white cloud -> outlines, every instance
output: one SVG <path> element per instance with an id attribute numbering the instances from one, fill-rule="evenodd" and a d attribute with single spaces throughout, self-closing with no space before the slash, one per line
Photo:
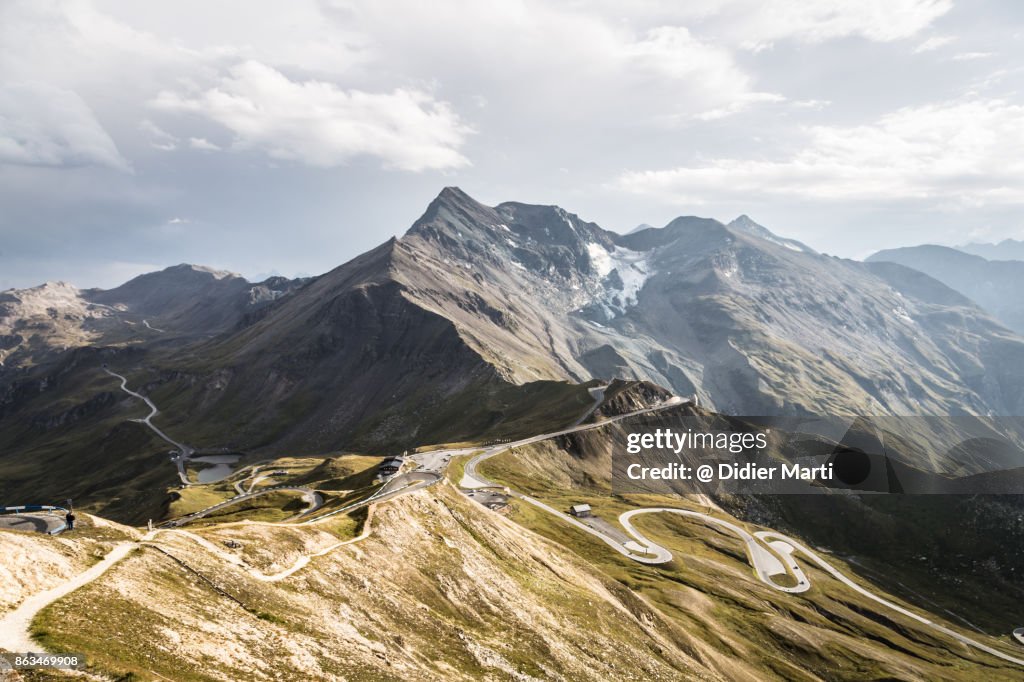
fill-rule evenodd
<path id="1" fill-rule="evenodd" d="M 57 167 L 97 165 L 128 171 L 128 165 L 90 108 L 77 93 L 39 83 L 23 83 L 0 85 L 0 163 Z"/>
<path id="2" fill-rule="evenodd" d="M 164 111 L 196 113 L 222 125 L 235 134 L 235 149 L 261 149 L 273 158 L 296 161 L 317 167 L 341 166 L 357 156 L 379 157 L 387 166 L 412 171 L 453 168 L 468 165 L 468 160 L 458 151 L 471 131 L 446 103 L 437 101 L 422 91 L 398 88 L 389 93 L 370 93 L 357 90 L 345 90 L 331 83 L 313 80 L 296 82 L 269 66 L 248 60 L 236 66 L 214 87 L 198 93 L 186 95 L 164 90 L 153 102 L 153 106 Z"/>
<path id="3" fill-rule="evenodd" d="M 994 100 L 960 101 L 900 109 L 867 126 L 817 126 L 806 129 L 807 144 L 791 158 L 776 160 L 720 158 L 698 165 L 662 170 L 632 171 L 622 174 L 615 182 L 616 187 L 633 193 L 653 195 L 679 203 L 700 203 L 725 196 L 741 198 L 781 196 L 796 199 L 813 199 L 829 201 L 926 199 L 946 205 L 973 205 L 1002 204 L 1024 201 L 1024 106 Z"/>
<path id="4" fill-rule="evenodd" d="M 915 48 L 914 53 L 922 53 L 935 50 L 952 43 L 956 41 L 956 37 L 952 36 L 932 36 L 924 41 Z"/>
<path id="5" fill-rule="evenodd" d="M 152 147 L 162 151 L 171 151 L 177 148 L 178 140 L 172 135 L 164 130 L 148 119 L 144 119 L 140 124 L 139 127 L 149 138 Z"/>
<path id="6" fill-rule="evenodd" d="M 534 0 L 496 0 L 487 3 L 449 0 L 427 3 L 410 0 L 395 0 L 385 3 L 368 0 L 345 0 L 345 26 L 356 27 L 368 36 L 367 54 L 424 82 L 437 82 L 443 89 L 459 88 L 488 98 L 488 116 L 509 105 L 532 114 L 549 125 L 569 119 L 577 126 L 581 110 L 623 122 L 641 116 L 648 122 L 681 121 L 710 110 L 738 110 L 762 96 L 749 74 L 737 62 L 731 46 L 703 36 L 667 11 L 646 15 L 644 9 L 631 6 L 602 7 L 592 2 L 551 3 Z"/>
<path id="7" fill-rule="evenodd" d="M 799 100 L 792 102 L 792 105 L 797 108 L 814 110 L 821 110 L 831 106 L 832 102 L 829 100 L 810 99 L 806 100 Z"/>
<path id="8" fill-rule="evenodd" d="M 744 41 L 739 44 L 740 49 L 756 54 L 761 52 L 768 51 L 774 48 L 774 43 L 769 41 L 760 41 L 754 40 L 752 41 Z"/>
<path id="9" fill-rule="evenodd" d="M 983 11 L 944 0 L 638 0 L 628 3 L 605 0 L 387 0 L 236 0 L 141 3 L 131 0 L 0 0 L 0 83 L 38 82 L 79 95 L 103 126 L 90 152 L 39 144 L 36 162 L 134 164 L 138 175 L 114 174 L 100 167 L 62 174 L 60 183 L 47 183 L 48 169 L 10 165 L 10 156 L 27 157 L 23 145 L 4 153 L 0 227 L 4 240 L 30 222 L 42 227 L 25 231 L 24 242 L 57 243 L 52 234 L 126 235 L 117 241 L 124 258 L 144 260 L 151 236 L 178 231 L 164 246 L 180 245 L 180 257 L 240 243 L 230 231 L 242 224 L 259 237 L 280 228 L 268 206 L 288 206 L 298 225 L 292 247 L 320 238 L 320 225 L 335 223 L 339 209 L 364 226 L 386 203 L 388 225 L 416 212 L 430 178 L 369 168 L 452 169 L 473 160 L 475 167 L 458 171 L 458 184 L 502 198 L 569 203 L 607 222 L 636 223 L 628 205 L 598 182 L 635 168 L 622 182 L 635 191 L 713 202 L 727 195 L 732 213 L 758 201 L 783 221 L 820 212 L 826 200 L 830 226 L 848 225 L 866 201 L 887 201 L 872 232 L 889 236 L 896 214 L 926 211 L 955 197 L 992 203 L 987 216 L 972 212 L 970 224 L 1017 225 L 1013 204 L 1020 193 L 1015 129 L 1000 129 L 1023 90 L 1009 0 Z M 963 97 L 938 109 L 953 109 L 972 100 L 1005 98 L 995 111 L 969 112 L 978 119 L 944 127 L 925 102 Z M 1006 140 L 1007 158 L 994 142 L 946 150 L 946 141 L 990 125 Z M 351 229 L 337 259 L 373 244 L 379 231 Z M 310 177 L 303 165 L 327 166 L 352 165 L 330 173 L 339 183 L 295 182 Z M 878 113 L 913 106 L 909 133 Z M 953 54 L 974 50 L 999 51 L 992 60 L 952 62 Z M 317 270 L 318 266 L 275 249 L 262 262 L 291 257 L 293 269 Z M 224 193 L 224 179 L 243 175 L 251 193 Z M 164 225 L 169 216 L 208 216 L 208 222 Z M 40 138 L 50 134 L 39 117 L 27 118 Z M 169 137 L 137 126 L 149 118 Z M 940 129 L 939 142 L 919 139 L 930 129 Z M 245 249 L 261 249 L 266 240 L 250 239 Z M 927 198 L 895 206 L 902 196 Z M 155 153 L 153 144 L 182 152 Z M 82 249 L 103 250 L 102 239 Z"/>
<path id="10" fill-rule="evenodd" d="M 686 78 L 698 75 L 711 81 L 710 85 L 732 87 L 736 84 L 746 85 L 748 78 L 735 64 L 729 51 L 696 39 L 686 27 L 661 26 L 648 31 L 642 39 L 626 42 L 619 47 L 622 55 L 640 68 L 672 78 Z"/>
<path id="11" fill-rule="evenodd" d="M 219 151 L 221 147 L 205 138 L 190 137 L 189 140 L 189 146 L 194 149 L 206 151 Z"/>
<path id="12" fill-rule="evenodd" d="M 694 114 L 696 118 L 703 120 L 719 119 L 739 112 L 754 103 L 783 101 L 785 98 L 777 94 L 752 91 L 750 77 L 737 66 L 729 50 L 697 39 L 684 27 L 663 26 L 648 31 L 642 39 L 624 43 L 618 50 L 630 66 L 674 80 L 690 80 L 697 84 L 709 102 L 719 101 L 719 106 Z"/>
<path id="13" fill-rule="evenodd" d="M 712 121 L 736 114 L 748 108 L 750 105 L 758 103 L 776 103 L 785 101 L 784 97 L 780 95 L 772 93 L 760 93 L 752 92 L 739 94 L 735 99 L 726 106 L 708 110 L 700 113 L 695 116 L 696 119 L 706 121 Z"/>
<path id="14" fill-rule="evenodd" d="M 992 227 L 987 225 L 982 226 L 975 226 L 967 231 L 966 236 L 968 243 L 973 242 L 977 242 L 992 239 L 993 231 Z"/>
<path id="15" fill-rule="evenodd" d="M 698 22 L 714 27 L 721 35 L 727 35 L 745 49 L 756 51 L 770 47 L 773 42 L 789 39 L 815 43 L 852 36 L 859 36 L 873 41 L 886 42 L 912 37 L 952 9 L 953 0 L 795 0 L 689 0 L 685 3 L 673 2 L 652 3 L 663 14 L 668 13 L 683 21 Z"/>
<path id="16" fill-rule="evenodd" d="M 965 52 L 956 54 L 951 58 L 955 61 L 971 61 L 988 58 L 994 56 L 994 53 L 990 52 Z"/>

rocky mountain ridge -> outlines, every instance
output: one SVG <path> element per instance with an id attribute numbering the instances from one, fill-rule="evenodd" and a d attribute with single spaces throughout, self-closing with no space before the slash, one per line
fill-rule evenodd
<path id="1" fill-rule="evenodd" d="M 618 236 L 559 208 L 506 203 L 486 208 L 455 188 L 444 191 L 395 248 L 411 259 L 396 270 L 419 302 L 452 319 L 468 343 L 511 380 L 606 377 L 647 379 L 683 394 L 698 393 L 709 404 L 731 413 L 841 411 L 867 413 L 946 413 L 950 411 L 1014 413 L 1021 395 L 975 379 L 979 363 L 1016 377 L 1007 360 L 1023 351 L 1022 341 L 969 302 L 935 281 L 927 297 L 909 283 L 909 274 L 824 256 L 798 247 L 745 220 L 733 226 L 695 217 L 678 218 L 664 227 Z"/>
<path id="2" fill-rule="evenodd" d="M 489 208 L 456 188 L 444 189 L 406 233 L 310 281 L 271 283 L 253 306 L 254 287 L 240 278 L 186 268 L 157 274 L 164 278 L 186 277 L 189 286 L 160 288 L 149 275 L 95 297 L 129 301 L 137 328 L 148 322 L 141 342 L 101 336 L 24 370 L 0 370 L 0 445 L 20 467 L 9 485 L 29 486 L 53 458 L 74 457 L 85 447 L 91 472 L 109 466 L 111 453 L 135 441 L 123 429 L 125 412 L 135 410 L 100 366 L 107 363 L 161 406 L 160 426 L 195 447 L 268 454 L 286 451 L 309 454 L 345 450 L 390 452 L 430 443 L 528 434 L 532 420 L 578 399 L 583 381 L 618 379 L 649 381 L 682 396 L 696 395 L 706 408 L 734 415 L 1019 414 L 1024 407 L 1024 341 L 954 290 L 921 273 L 895 264 L 853 262 L 804 250 L 747 221 L 731 226 L 703 218 L 681 217 L 662 227 L 620 236 L 558 207 L 507 202 Z M 116 399 L 95 400 L 104 391 Z"/>
<path id="3" fill-rule="evenodd" d="M 874 254 L 868 258 L 868 262 L 895 262 L 922 272 L 963 294 L 986 310 L 1008 327 L 1019 333 L 1024 333 L 1024 304 L 1021 299 L 1024 292 L 1024 261 L 989 259 L 944 246 L 930 245 L 884 250 Z"/>
<path id="4" fill-rule="evenodd" d="M 293 280 L 277 277 L 258 283 L 250 283 L 239 275 L 198 265 L 182 264 L 137 277 L 114 289 L 81 289 L 64 282 L 49 282 L 29 289 L 12 289 L 0 292 L 0 363 L 11 368 L 38 364 L 54 353 L 85 346 L 126 345 L 150 342 L 165 334 L 175 337 L 203 336 L 225 331 L 238 324 L 244 316 L 302 286 L 307 280 Z"/>

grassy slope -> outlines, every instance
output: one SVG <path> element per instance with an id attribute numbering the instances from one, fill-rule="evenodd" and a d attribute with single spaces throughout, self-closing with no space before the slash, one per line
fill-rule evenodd
<path id="1" fill-rule="evenodd" d="M 947 609 L 984 631 L 1002 636 L 1009 642 L 1007 633 L 1020 625 L 1019 605 L 1024 597 L 1024 590 L 1016 576 L 1024 562 L 1024 525 L 1020 501 L 1011 496 L 893 495 L 854 500 L 820 498 L 763 500 L 769 514 L 780 528 L 801 528 L 809 541 L 825 545 L 857 562 L 858 569 L 889 589 L 918 603 L 932 603 L 939 609 Z M 814 517 L 813 526 L 802 521 Z"/>
<path id="2" fill-rule="evenodd" d="M 281 485 L 302 486 L 321 491 L 327 509 L 348 498 L 351 491 L 362 491 L 372 485 L 380 459 L 376 457 L 346 454 L 320 458 L 283 458 L 262 464 L 256 476 L 271 475 L 255 485 L 254 490 Z M 247 519 L 269 521 L 280 521 L 294 515 L 306 507 L 298 492 L 283 492 L 269 494 L 226 507 L 205 518 L 202 524 Z M 174 491 L 167 514 L 168 518 L 180 517 L 226 501 L 236 496 L 235 482 L 244 481 L 253 474 L 247 466 L 224 480 L 213 484 L 197 485 Z M 243 484 L 248 490 L 249 481 Z"/>
<path id="3" fill-rule="evenodd" d="M 301 442 L 302 434 L 290 432 L 312 406 L 288 403 L 268 417 L 276 422 L 238 424 L 233 405 L 205 399 L 206 379 L 160 368 L 160 352 L 154 349 L 148 356 L 133 352 L 112 359 L 92 352 L 68 367 L 48 389 L 28 391 L 18 414 L 0 422 L 0 501 L 7 503 L 48 503 L 73 498 L 78 506 L 119 521 L 138 524 L 166 515 L 170 492 L 178 487 L 176 473 L 166 454 L 171 447 L 142 425 L 128 421 L 147 415 L 145 404 L 119 391 L 117 380 L 101 372 L 103 360 L 127 377 L 131 388 L 150 396 L 162 411 L 153 421 L 173 438 L 202 450 L 228 449 L 248 454 L 242 463 L 304 453 L 302 447 L 275 447 L 274 439 L 289 431 L 289 441 Z M 430 409 L 431 414 L 416 434 L 365 451 L 382 454 L 434 443 L 530 435 L 550 423 L 569 423 L 586 409 L 591 400 L 585 386 L 554 382 L 538 382 L 522 386 L 497 383 L 475 386 Z M 346 441 L 333 446 L 352 446 L 379 429 L 387 414 L 369 420 Z M 407 395 L 394 408 L 398 410 L 419 410 L 413 404 L 423 396 Z M 238 441 L 238 433 L 257 434 L 248 441 Z"/>
<path id="4" fill-rule="evenodd" d="M 48 608 L 34 626 L 41 639 L 56 650 L 85 650 L 99 670 L 151 679 L 150 670 L 175 680 L 260 679 L 266 666 L 289 679 L 322 679 L 343 674 L 351 679 L 476 679 L 486 674 L 501 680 L 524 674 L 546 678 L 558 671 L 572 679 L 617 679 L 717 675 L 730 679 L 976 679 L 983 663 L 991 680 L 1017 679 L 1018 672 L 966 651 L 962 659 L 949 654 L 949 641 L 902 621 L 812 568 L 808 573 L 816 588 L 804 596 L 783 595 L 755 580 L 739 540 L 701 524 L 665 515 L 639 517 L 637 526 L 672 550 L 678 559 L 664 566 L 640 566 L 610 551 L 604 544 L 523 503 L 512 503 L 509 522 L 442 487 L 378 506 L 373 539 L 322 558 L 283 583 L 257 583 L 179 537 L 160 543 L 187 568 L 150 548 L 132 556 L 104 578 Z M 538 469 L 567 471 L 567 455 L 545 443 L 488 460 L 485 473 L 561 507 L 590 501 L 598 515 L 611 521 L 622 511 L 639 506 L 691 504 L 659 496 L 615 497 L 590 472 L 565 485 L 551 485 Z M 301 556 L 358 533 L 365 517 L 357 515 L 319 526 L 298 528 L 236 524 L 194 529 L 217 544 L 232 538 L 243 546 L 235 552 L 265 572 L 281 571 Z M 296 472 L 307 476 L 326 467 L 296 460 Z M 520 530 L 519 524 L 555 541 L 553 546 Z M 332 470 L 348 468 L 335 459 L 327 464 Z"/>
<path id="5" fill-rule="evenodd" d="M 177 482 L 176 472 L 167 455 L 169 446 L 144 426 L 127 420 L 145 416 L 149 412 L 142 403 L 118 392 L 116 380 L 99 371 L 97 367 L 77 368 L 60 377 L 59 383 L 35 394 L 25 415 L 4 419 L 0 425 L 0 499 L 6 503 L 60 503 L 71 497 L 79 507 L 107 517 L 130 523 L 143 523 L 149 518 L 160 518 L 166 501 L 166 490 Z"/>
<path id="6" fill-rule="evenodd" d="M 597 540 L 522 502 L 513 503 L 512 519 L 570 548 L 659 607 L 661 612 L 704 640 L 730 650 L 783 679 L 802 679 L 809 673 L 829 679 L 897 678 L 976 679 L 982 669 L 992 679 L 1019 679 L 1020 670 L 912 624 L 811 567 L 807 572 L 814 586 L 805 596 L 785 595 L 757 582 L 739 540 L 698 522 L 667 515 L 639 516 L 636 527 L 670 549 L 677 559 L 659 568 L 639 565 L 622 557 Z M 710 511 L 682 498 L 648 495 L 614 496 L 606 481 L 595 485 L 573 484 L 571 480 L 593 480 L 588 473 L 567 474 L 580 463 L 547 442 L 489 459 L 482 467 L 486 475 L 562 509 L 583 501 L 591 504 L 597 515 L 614 524 L 620 512 L 642 506 L 673 506 Z M 832 557 L 833 563 L 848 575 L 857 576 L 856 568 Z M 561 482 L 550 483 L 554 470 L 562 471 Z M 965 634 L 986 639 L 960 627 Z"/>
<path id="7" fill-rule="evenodd" d="M 135 673 L 139 679 L 154 679 L 148 671 L 177 680 L 260 679 L 276 675 L 283 679 L 428 680 L 522 679 L 522 675 L 580 680 L 668 679 L 709 673 L 694 657 L 693 644 L 685 633 L 662 619 L 617 582 L 593 573 L 575 557 L 484 511 L 444 486 L 378 506 L 370 539 L 320 558 L 281 583 L 259 583 L 222 564 L 184 540 L 166 544 L 166 549 L 188 565 L 187 569 L 151 548 L 131 556 L 103 578 L 45 610 L 35 626 L 48 646 L 86 651 L 98 669 L 115 674 Z M 230 533 L 248 548 L 270 553 L 291 552 L 297 539 L 257 541 L 263 527 L 232 526 Z M 219 537 L 224 530 L 205 530 L 208 537 Z"/>

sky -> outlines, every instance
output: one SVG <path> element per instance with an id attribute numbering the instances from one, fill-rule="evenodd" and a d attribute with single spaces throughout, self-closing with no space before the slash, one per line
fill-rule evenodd
<path id="1" fill-rule="evenodd" d="M 444 186 L 455 185 L 489 206 L 508 200 L 557 205 L 610 229 L 626 233 L 642 222 L 661 226 L 680 214 L 730 220 L 744 213 L 776 232 L 831 254 L 860 259 L 882 248 L 923 243 L 957 244 L 1024 237 L 1024 4 L 1014 0 L 662 0 L 537 2 L 533 0 L 293 0 L 287 3 L 262 0 L 1 0 L 0 5 L 0 290 L 62 279 L 81 287 L 112 287 L 138 274 L 186 261 L 239 272 L 252 279 L 324 273 L 409 227 Z"/>

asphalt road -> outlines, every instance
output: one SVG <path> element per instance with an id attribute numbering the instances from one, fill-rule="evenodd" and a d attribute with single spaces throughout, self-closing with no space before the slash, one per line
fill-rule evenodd
<path id="1" fill-rule="evenodd" d="M 105 372 L 121 381 L 120 388 L 130 395 L 144 401 L 151 411 L 145 418 L 131 420 L 144 424 L 161 438 L 172 445 L 178 450 L 178 454 L 173 458 L 177 468 L 180 480 L 186 485 L 191 485 L 185 470 L 185 464 L 195 450 L 189 446 L 174 440 L 152 423 L 152 418 L 159 414 L 159 410 L 153 402 L 147 397 L 131 390 L 127 386 L 127 378 L 104 367 Z"/>
<path id="2" fill-rule="evenodd" d="M 672 559 L 672 553 L 647 538 L 632 525 L 631 519 L 639 514 L 670 513 L 693 518 L 729 531 L 743 541 L 756 575 L 764 583 L 782 592 L 799 593 L 810 589 L 810 581 L 794 557 L 798 553 L 851 589 L 883 606 L 968 646 L 1023 667 L 1024 660 L 974 640 L 884 598 L 859 585 L 799 541 L 774 531 L 760 531 L 752 534 L 736 524 L 695 511 L 666 507 L 639 508 L 619 515 L 620 525 L 633 540 L 625 542 L 586 524 L 534 498 L 511 492 L 513 496 L 546 511 L 583 531 L 600 539 L 618 552 L 637 562 L 651 564 L 664 563 Z M 28 637 L 30 621 L 41 608 L 93 580 L 126 555 L 138 543 L 124 543 L 117 546 L 100 562 L 75 578 L 57 587 L 32 596 L 0 621 L 0 647 L 13 651 L 30 651 L 35 645 Z M 367 499 L 302 522 L 298 525 L 318 523 L 336 515 L 428 487 L 440 481 L 451 456 L 471 453 L 479 448 L 462 448 L 417 454 L 411 458 L 419 464 L 418 470 L 395 476 Z M 603 388 L 590 389 L 596 404 L 570 428 L 491 447 L 467 461 L 461 486 L 466 489 L 502 487 L 479 474 L 476 467 L 487 459 L 510 449 L 571 433 L 597 428 L 626 418 L 669 408 L 684 403 L 677 397 L 664 403 L 587 425 L 581 424 L 596 408 L 603 396 Z M 159 412 L 151 400 L 127 388 L 126 378 L 104 368 L 107 373 L 120 379 L 122 390 L 144 401 L 152 410 L 146 418 L 139 420 L 179 450 L 178 468 L 180 477 L 187 484 L 183 463 L 194 450 L 170 438 L 150 422 Z M 323 504 L 318 494 L 306 488 L 280 486 L 243 494 L 184 518 L 193 520 L 235 503 L 277 490 L 292 490 L 313 496 L 307 514 Z M 798 583 L 792 587 L 779 586 L 771 578 L 785 574 L 792 575 Z M 281 574 L 261 578 L 265 580 L 279 580 L 308 564 L 307 558 Z M 1017 628 L 1012 635 L 1024 645 L 1024 628 Z M 151 541 L 160 530 L 143 537 L 142 542 Z M 343 542 L 326 548 L 320 555 L 348 542 Z M 36 524 L 30 516 L 19 523 Z M 219 555 L 225 552 L 213 547 Z"/>
<path id="3" fill-rule="evenodd" d="M 543 434 L 512 442 L 493 446 L 468 461 L 465 466 L 463 478 L 459 487 L 468 488 L 494 487 L 499 485 L 478 474 L 477 467 L 480 463 L 505 451 L 517 447 L 539 442 L 563 435 L 599 428 L 627 418 L 658 411 L 684 404 L 684 400 L 678 397 L 674 397 L 669 400 L 654 406 L 616 416 L 591 424 L 578 424 L 559 431 Z M 588 416 L 596 408 L 592 408 L 584 417 Z"/>
<path id="4" fill-rule="evenodd" d="M 38 532 L 50 534 L 54 534 L 64 529 L 65 523 L 63 514 L 50 514 L 41 512 L 39 513 L 31 513 L 0 515 L 0 529 Z"/>
<path id="5" fill-rule="evenodd" d="M 199 519 L 217 511 L 241 502 L 259 497 L 273 492 L 290 491 L 301 493 L 309 506 L 301 515 L 308 515 L 323 506 L 323 500 L 320 494 L 308 488 L 303 487 L 282 485 L 273 487 L 264 488 L 251 492 L 242 494 L 225 501 L 185 516 L 169 521 L 166 525 L 170 527 L 177 527 Z"/>
<path id="6" fill-rule="evenodd" d="M 846 576 L 816 553 L 795 539 L 773 531 L 767 531 L 758 534 L 764 538 L 773 537 L 791 546 L 793 550 L 799 552 L 837 580 L 865 597 L 937 631 L 942 633 L 966 645 L 988 653 L 999 658 L 1019 665 L 1024 666 L 1024 659 L 1015 657 L 979 642 L 896 604 L 864 588 Z"/>
<path id="7" fill-rule="evenodd" d="M 634 516 L 652 513 L 669 513 L 697 519 L 701 521 L 727 530 L 738 537 L 744 542 L 748 557 L 758 578 L 764 583 L 780 591 L 792 593 L 806 592 L 810 587 L 810 583 L 801 570 L 796 577 L 798 583 L 794 586 L 781 586 L 773 580 L 773 576 L 788 574 L 787 567 L 774 552 L 768 550 L 752 535 L 743 528 L 731 522 L 698 512 L 670 507 L 655 507 L 653 508 L 642 508 L 625 512 L 619 516 L 619 521 L 628 534 L 635 538 L 640 545 L 667 557 L 665 561 L 671 560 L 672 556 L 668 550 L 661 547 L 644 536 L 632 525 L 631 520 Z"/>
<path id="8" fill-rule="evenodd" d="M 433 485 L 442 479 L 441 474 L 431 471 L 417 470 L 394 476 L 372 495 L 365 499 L 319 516 L 300 522 L 294 525 L 306 525 L 318 523 L 336 515 L 352 511 L 367 505 L 388 500 L 398 496 L 407 494 Z"/>
<path id="9" fill-rule="evenodd" d="M 968 646 L 1015 664 L 1024 666 L 1024 660 L 998 650 L 921 616 L 872 592 L 856 583 L 797 540 L 773 531 L 760 531 L 753 535 L 736 524 L 695 511 L 665 507 L 643 508 L 627 511 L 620 515 L 619 522 L 636 541 L 623 543 L 534 498 L 510 491 L 511 495 L 556 516 L 565 522 L 600 539 L 616 551 L 639 563 L 652 564 L 664 563 L 672 559 L 672 553 L 645 537 L 632 526 L 631 520 L 635 515 L 651 513 L 670 513 L 690 517 L 723 528 L 736 535 L 744 542 L 749 559 L 759 580 L 777 590 L 790 593 L 801 593 L 810 589 L 810 580 L 792 555 L 798 552 L 842 583 L 860 594 L 925 626 L 948 636 Z M 512 448 L 575 432 L 596 428 L 625 418 L 659 410 L 679 404 L 683 401 L 676 397 L 673 402 L 622 415 L 594 424 L 578 425 L 562 430 L 492 447 L 467 462 L 460 486 L 465 489 L 502 487 L 479 474 L 477 467 L 481 462 Z M 794 587 L 778 585 L 771 577 L 788 573 L 798 581 Z M 1014 636 L 1024 643 L 1024 627 L 1014 631 Z"/>
<path id="10" fill-rule="evenodd" d="M 581 424 L 595 412 L 604 399 L 605 391 L 608 385 L 602 385 L 588 389 L 589 392 L 594 401 L 593 404 L 572 426 L 577 426 Z"/>
<path id="11" fill-rule="evenodd" d="M 419 466 L 419 470 L 436 472 L 440 474 L 445 470 L 451 457 L 464 455 L 479 451 L 481 447 L 472 447 L 468 448 L 460 448 L 439 450 L 416 453 L 410 456 L 410 459 L 416 462 Z"/>

